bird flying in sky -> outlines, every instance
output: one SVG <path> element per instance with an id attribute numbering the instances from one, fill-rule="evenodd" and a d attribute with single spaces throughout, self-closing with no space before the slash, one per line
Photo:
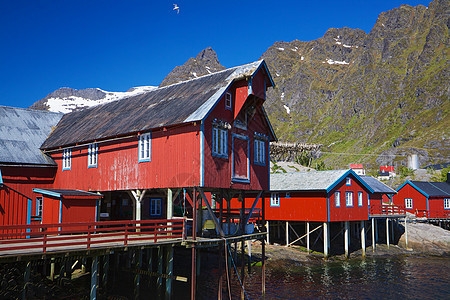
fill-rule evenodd
<path id="1" fill-rule="evenodd" d="M 176 10 L 178 15 L 179 11 L 179 8 L 177 4 L 173 4 L 174 6 L 173 10 Z"/>

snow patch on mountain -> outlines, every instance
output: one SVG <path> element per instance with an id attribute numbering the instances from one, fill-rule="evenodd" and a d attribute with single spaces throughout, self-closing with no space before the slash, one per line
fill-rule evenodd
<path id="1" fill-rule="evenodd" d="M 94 106 L 135 96 L 140 95 L 154 90 L 158 87 L 152 86 L 141 86 L 137 87 L 134 87 L 125 92 L 110 92 L 99 89 L 96 90 L 104 93 L 104 97 L 100 99 L 96 100 L 89 99 L 82 97 L 78 96 L 58 97 L 52 97 L 48 98 L 45 105 L 48 107 L 48 111 L 55 112 L 64 113 L 68 113 L 77 109 L 85 108 Z"/>

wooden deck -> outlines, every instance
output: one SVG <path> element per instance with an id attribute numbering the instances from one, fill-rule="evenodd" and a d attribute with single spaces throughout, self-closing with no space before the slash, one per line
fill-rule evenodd
<path id="1" fill-rule="evenodd" d="M 406 216 L 406 211 L 404 206 L 392 205 L 369 205 L 369 218 L 402 218 Z"/>

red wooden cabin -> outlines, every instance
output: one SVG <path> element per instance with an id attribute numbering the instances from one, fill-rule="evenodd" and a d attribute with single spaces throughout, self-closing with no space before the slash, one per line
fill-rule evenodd
<path id="1" fill-rule="evenodd" d="M 0 106 L 0 225 L 25 225 L 40 222 L 41 206 L 37 205 L 38 194 L 33 192 L 33 188 L 46 188 L 51 186 L 56 172 L 56 163 L 48 156 L 43 153 L 38 149 L 61 118 L 62 114 L 18 108 Z"/>
<path id="2" fill-rule="evenodd" d="M 384 204 L 392 204 L 392 198 L 396 193 L 396 191 L 391 188 L 378 180 L 377 179 L 370 176 L 360 176 L 363 181 L 373 189 L 373 191 L 369 196 L 369 205 L 376 205 L 380 206 Z"/>
<path id="3" fill-rule="evenodd" d="M 397 193 L 394 197 L 394 204 L 399 205 L 404 205 L 407 212 L 414 214 L 418 217 L 437 218 L 450 218 L 450 181 L 448 177 L 446 182 L 407 181 L 397 189 Z"/>
<path id="4" fill-rule="evenodd" d="M 271 174 L 271 192 L 270 197 L 266 197 L 266 220 L 297 221 L 313 221 L 324 222 L 347 221 L 368 220 L 368 204 L 369 194 L 373 193 L 373 189 L 368 185 L 352 170 L 338 170 L 334 171 L 317 171 Z"/>

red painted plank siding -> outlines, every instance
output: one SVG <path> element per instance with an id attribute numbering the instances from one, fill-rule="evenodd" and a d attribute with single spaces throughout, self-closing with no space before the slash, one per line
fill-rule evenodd
<path id="1" fill-rule="evenodd" d="M 266 212 L 265 216 L 266 220 L 300 221 L 327 221 L 327 203 L 326 194 L 322 192 L 290 192 L 290 198 L 286 198 L 286 192 L 280 192 L 280 206 L 278 207 L 271 206 L 271 199 L 270 194 L 266 194 L 265 199 L 265 204 Z"/>
<path id="2" fill-rule="evenodd" d="M 330 216 L 329 221 L 347 221 L 368 220 L 368 192 L 366 188 L 356 180 L 354 176 L 350 176 L 351 180 L 351 185 L 347 187 L 345 177 L 329 194 Z M 350 207 L 346 207 L 346 192 L 353 192 L 353 205 Z M 340 190 L 340 207 L 336 207 L 335 202 L 335 192 Z M 362 206 L 358 206 L 358 192 L 362 192 Z"/>
<path id="3" fill-rule="evenodd" d="M 152 131 L 151 136 L 151 161 L 139 162 L 138 149 L 138 136 L 98 144 L 98 162 L 97 167 L 88 168 L 87 162 L 88 156 L 88 147 L 86 146 L 72 149 L 72 163 L 71 170 L 62 171 L 62 151 L 51 154 L 59 166 L 54 188 L 60 188 L 79 189 L 89 191 L 106 191 L 190 186 L 200 184 L 200 124 L 192 124 L 175 128 L 170 128 L 166 130 Z"/>
<path id="4" fill-rule="evenodd" d="M 266 89 L 265 74 L 264 76 L 265 71 L 261 70 L 253 77 L 252 82 L 252 90 L 254 95 L 260 98 L 265 100 L 265 87 Z"/>
<path id="5" fill-rule="evenodd" d="M 96 200 L 90 199 L 63 199 L 62 202 L 62 220 L 61 218 L 62 223 L 85 222 L 92 222 L 96 221 L 96 215 L 95 217 L 96 207 Z"/>
<path id="6" fill-rule="evenodd" d="M 413 204 L 412 209 L 406 209 L 406 211 L 411 213 L 415 213 L 416 210 L 427 210 L 427 200 L 425 196 L 418 191 L 412 186 L 408 183 L 403 186 L 393 198 L 394 205 L 401 205 L 405 206 L 405 198 L 412 198 L 413 200 Z"/>

